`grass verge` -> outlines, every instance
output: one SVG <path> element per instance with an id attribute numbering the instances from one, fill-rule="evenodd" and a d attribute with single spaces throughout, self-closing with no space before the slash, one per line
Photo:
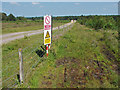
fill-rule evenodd
<path id="1" fill-rule="evenodd" d="M 60 30 L 60 32 L 53 32 L 54 34 L 52 35 L 56 35 L 58 36 L 52 37 L 57 38 L 52 41 L 51 49 L 49 51 L 49 55 L 50 56 L 46 57 L 45 54 L 43 58 L 36 53 L 36 48 L 38 52 L 39 50 L 43 51 L 39 55 L 43 54 L 44 50 L 40 48 L 41 44 L 43 45 L 43 41 L 38 39 L 43 38 L 43 34 L 39 35 L 33 36 L 19 40 L 17 41 L 19 42 L 11 42 L 11 44 L 3 46 L 3 55 L 5 55 L 9 54 L 9 51 L 13 50 L 13 52 L 17 50 L 18 50 L 18 48 L 28 47 L 30 49 L 27 49 L 23 50 L 24 58 L 24 66 L 26 76 L 25 79 L 24 85 L 17 85 L 17 87 L 24 88 L 76 88 L 118 88 L 118 76 L 119 76 L 117 72 L 118 70 L 118 48 L 117 44 L 118 44 L 117 40 L 118 34 L 116 31 L 95 31 L 91 29 L 81 25 L 77 23 L 78 24 L 75 24 L 73 28 L 63 33 L 63 30 Z M 9 70 L 14 74 L 13 70 L 14 68 L 18 71 L 20 67 L 16 68 L 18 66 L 17 61 L 18 63 L 18 57 L 13 55 L 10 60 L 8 59 L 3 59 L 3 65 L 6 65 L 13 64 L 13 69 L 12 66 Z M 7 69 L 7 72 L 3 72 L 3 75 L 7 73 L 8 71 Z M 30 44 L 35 43 L 32 45 Z M 35 63 L 34 65 L 32 64 Z M 29 68 L 32 67 L 34 68 Z M 3 77 L 6 78 L 8 77 Z"/>
<path id="2" fill-rule="evenodd" d="M 16 21 L 10 21 L 12 22 L 6 21 L 8 22 L 3 22 L 2 25 L 2 34 L 12 33 L 17 32 L 29 31 L 34 30 L 39 30 L 44 28 L 43 25 L 44 25 L 43 21 L 22 21 L 24 22 Z M 69 21 L 64 22 L 66 21 L 53 21 L 54 25 L 53 23 L 53 27 L 55 27 L 59 25 L 62 25 L 69 22 Z"/>
<path id="3" fill-rule="evenodd" d="M 79 24 L 75 24 L 75 26 L 57 39 L 53 41 L 51 48 L 49 51 L 49 55 L 48 58 L 42 59 L 41 58 L 42 62 L 40 62 L 30 75 L 28 80 L 26 80 L 25 84 L 19 87 L 42 88 L 118 88 L 118 75 L 119 77 L 118 68 L 118 64 L 115 62 L 118 62 L 118 49 L 117 44 L 118 44 L 117 40 L 118 34 L 116 31 L 95 31 Z M 114 44 L 114 48 L 112 47 Z"/>

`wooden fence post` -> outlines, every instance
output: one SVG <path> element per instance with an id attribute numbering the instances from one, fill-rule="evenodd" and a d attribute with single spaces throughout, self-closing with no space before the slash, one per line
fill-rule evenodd
<path id="1" fill-rule="evenodd" d="M 24 83 L 23 82 L 23 60 L 22 53 L 22 49 L 20 47 L 19 52 L 19 71 L 20 75 L 19 73 L 20 77 L 20 84 Z"/>

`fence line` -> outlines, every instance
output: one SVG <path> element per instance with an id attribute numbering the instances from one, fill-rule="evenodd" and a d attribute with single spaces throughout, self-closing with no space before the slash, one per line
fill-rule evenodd
<path id="1" fill-rule="evenodd" d="M 41 46 L 43 45 L 43 43 L 38 46 L 35 48 L 33 48 L 31 47 L 32 50 L 29 49 L 29 47 L 33 45 L 39 41 L 37 41 L 33 44 L 32 44 L 28 47 L 23 48 L 23 54 L 24 54 L 28 51 L 30 50 L 30 51 L 25 57 L 24 59 L 23 57 L 23 62 L 27 62 L 27 63 L 27 65 L 24 64 L 26 64 L 26 63 L 23 64 L 24 66 L 23 65 L 24 70 L 23 71 L 25 72 L 23 72 L 25 76 L 24 77 L 25 80 L 28 75 L 32 70 L 32 68 L 34 68 L 37 64 L 38 66 L 38 64 L 41 60 L 41 59 L 46 57 L 42 57 L 42 58 L 38 56 L 37 53 L 30 59 L 33 59 L 28 62 L 26 58 L 32 57 L 31 56 L 31 54 Z M 73 24 L 68 24 L 70 25 L 66 24 L 64 25 L 60 25 L 62 26 L 58 27 L 58 31 L 57 29 L 53 34 L 57 36 L 59 32 L 60 35 L 60 33 L 64 33 L 64 31 L 68 30 L 73 27 Z M 10 76 L 1 83 L 3 83 L 7 81 L 16 76 L 17 76 L 18 73 L 16 73 Z M 11 83 L 6 86 L 8 87 L 13 87 L 18 84 L 15 83 L 13 84 L 14 83 L 11 84 Z M 12 57 L 14 55 L 18 54 L 18 51 L 16 54 L 16 52 L 12 54 L 8 54 Z M 32 63 L 35 58 L 37 58 L 37 55 L 38 57 L 37 61 L 36 59 L 34 63 L 33 65 Z M 7 68 L 2 71 L 5 71 L 12 66 L 8 66 Z M 2 57 L 5 58 L 10 56 L 5 56 L 7 57 Z M 22 56 L 24 57 L 24 55 Z"/>
<path id="2" fill-rule="evenodd" d="M 14 52 L 11 54 L 6 54 L 8 55 L 2 58 L 5 58 L 12 57 L 14 55 L 18 54 L 18 52 Z M 33 45 L 39 42 L 37 40 L 36 42 L 32 44 L 28 47 L 23 48 L 23 52 L 28 48 Z M 17 51 L 18 51 L 18 50 L 17 49 Z"/>
<path id="3" fill-rule="evenodd" d="M 16 73 L 14 74 L 8 78 L 1 82 L 2 83 L 8 80 L 12 77 L 13 77 L 18 73 Z"/>

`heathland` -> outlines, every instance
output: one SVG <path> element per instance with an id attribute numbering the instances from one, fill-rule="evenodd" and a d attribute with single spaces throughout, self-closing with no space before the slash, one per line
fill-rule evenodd
<path id="1" fill-rule="evenodd" d="M 7 87 L 34 88 L 84 88 L 117 88 L 119 87 L 118 82 L 119 74 L 118 70 L 119 64 L 118 39 L 119 41 L 118 28 L 119 28 L 118 21 L 118 16 L 88 16 L 90 17 L 82 16 L 77 17 L 72 17 L 69 21 L 67 17 L 67 20 L 63 20 L 64 17 L 58 18 L 60 19 L 55 21 L 55 24 L 53 20 L 53 26 L 58 26 L 66 23 L 73 19 L 77 20 L 77 22 L 70 26 L 63 29 L 57 30 L 52 32 L 52 43 L 50 48 L 48 58 L 46 55 L 45 51 L 45 47 L 43 43 L 43 34 L 30 36 L 31 37 L 25 37 L 25 38 L 13 41 L 7 44 L 4 44 L 2 49 L 3 55 L 2 57 L 3 61 L 2 65 L 3 73 L 2 71 L 3 79 L 3 87 Z M 21 30 L 26 31 L 30 29 L 26 29 L 26 25 L 31 22 L 30 26 L 27 27 L 33 30 L 38 29 L 43 27 L 43 25 L 39 26 L 38 22 L 43 23 L 43 21 L 31 21 L 27 22 L 18 22 L 18 24 L 17 28 L 21 28 L 16 30 L 20 31 Z M 24 84 L 20 85 L 19 80 L 19 60 L 18 51 L 19 47 L 23 49 L 23 55 L 24 77 Z M 8 29 L 6 28 L 16 28 L 16 27 L 10 25 L 9 27 L 5 26 L 3 27 L 5 27 L 3 32 L 5 33 L 9 33 L 9 30 L 13 30 L 11 29 L 6 30 Z M 15 22 L 15 25 L 17 25 L 17 21 L 11 21 Z M 57 22 L 61 22 L 59 23 L 57 25 Z M 32 24 L 32 28 L 31 27 Z"/>

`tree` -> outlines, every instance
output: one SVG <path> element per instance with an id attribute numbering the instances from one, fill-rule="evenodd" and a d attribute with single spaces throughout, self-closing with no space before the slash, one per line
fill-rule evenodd
<path id="1" fill-rule="evenodd" d="M 13 14 L 9 14 L 7 18 L 8 21 L 16 21 L 15 15 L 14 17 Z"/>
<path id="2" fill-rule="evenodd" d="M 32 20 L 35 21 L 35 17 L 32 17 Z"/>
<path id="3" fill-rule="evenodd" d="M 2 13 L 2 20 L 7 20 L 7 16 L 6 13 Z"/>
<path id="4" fill-rule="evenodd" d="M 18 19 L 16 20 L 21 20 L 25 21 L 27 19 L 25 17 L 21 16 L 16 18 Z"/>

